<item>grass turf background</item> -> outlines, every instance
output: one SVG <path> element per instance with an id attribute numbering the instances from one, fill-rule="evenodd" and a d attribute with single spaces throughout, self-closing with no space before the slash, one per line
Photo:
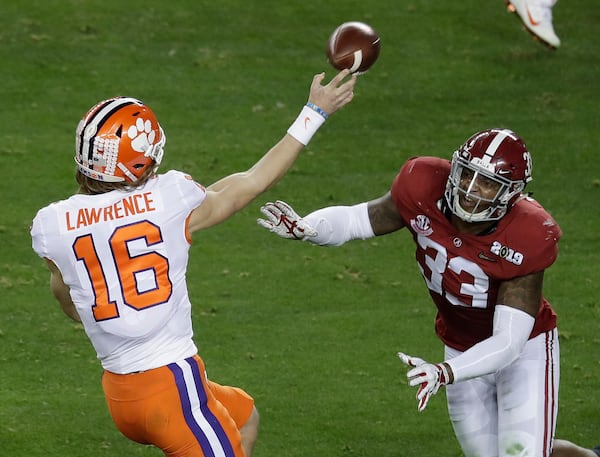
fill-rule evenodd
<path id="1" fill-rule="evenodd" d="M 21 2 L 5 0 L 0 13 L 0 149 L 2 210 L 0 223 L 0 455 L 9 457 L 59 455 L 86 456 L 159 456 L 161 452 L 128 442 L 112 425 L 101 393 L 99 364 L 81 328 L 67 321 L 50 295 L 47 270 L 31 250 L 28 227 L 37 209 L 74 192 L 72 159 L 75 127 L 82 114 L 95 102 L 118 94 L 139 97 L 153 108 L 169 138 L 162 169 L 177 168 L 191 173 L 205 185 L 231 172 L 246 169 L 284 133 L 306 99 L 313 73 L 335 74 L 325 61 L 324 42 L 338 23 L 358 19 L 372 24 L 382 36 L 381 56 L 372 70 L 360 78 L 354 102 L 329 120 L 282 182 L 231 220 L 194 238 L 188 276 L 197 342 L 211 378 L 225 384 L 240 385 L 254 396 L 263 419 L 255 456 L 460 456 L 450 425 L 442 392 L 420 415 L 395 353 L 398 349 L 437 361 L 443 352 L 433 333 L 434 310 L 413 260 L 411 240 L 403 233 L 328 249 L 278 240 L 254 225 L 262 201 L 285 198 L 301 213 L 332 203 L 348 204 L 374 198 L 386 192 L 401 163 L 411 155 L 424 154 L 446 157 L 473 132 L 491 126 L 509 126 L 524 137 L 534 156 L 534 179 L 529 189 L 560 223 L 564 233 L 558 261 L 546 274 L 545 293 L 559 314 L 562 358 L 561 402 L 557 435 L 591 447 L 600 441 L 599 346 L 599 201 L 600 188 L 598 99 L 600 11 L 594 0 L 560 1 L 554 9 L 556 29 L 564 44 L 554 53 L 532 41 L 500 2 L 391 2 L 330 1 L 318 5 L 298 1 L 138 2 L 54 0 Z"/>

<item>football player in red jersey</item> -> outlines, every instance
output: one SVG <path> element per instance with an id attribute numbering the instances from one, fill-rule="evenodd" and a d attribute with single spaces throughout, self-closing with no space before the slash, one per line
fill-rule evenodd
<path id="1" fill-rule="evenodd" d="M 315 211 L 302 218 L 285 202 L 266 203 L 261 209 L 266 219 L 257 219 L 260 225 L 284 238 L 305 240 L 318 245 L 338 246 L 350 240 L 383 235 L 405 228 L 411 232 L 416 246 L 416 260 L 437 310 L 435 329 L 445 348 L 444 362 L 432 363 L 399 352 L 400 359 L 409 366 L 408 377 L 410 386 L 417 386 L 418 409 L 422 411 L 441 386 L 446 386 L 448 409 L 455 433 L 466 456 L 509 456 L 515 448 L 523 450 L 520 455 L 551 456 L 558 407 L 559 351 L 555 313 L 542 293 L 544 270 L 552 265 L 557 256 L 557 244 L 562 234 L 559 226 L 540 204 L 523 192 L 532 177 L 531 156 L 523 140 L 512 130 L 493 128 L 473 134 L 454 154 L 451 161 L 433 157 L 412 157 L 402 166 L 389 191 L 379 198 L 352 206 L 332 206 Z"/>
<path id="2" fill-rule="evenodd" d="M 324 74 L 313 76 L 308 102 L 284 136 L 247 171 L 229 175 L 207 187 L 198 184 L 187 174 L 174 170 L 157 175 L 166 138 L 152 110 L 138 99 L 117 96 L 98 103 L 85 114 L 76 131 L 77 194 L 41 209 L 33 221 L 31 232 L 34 251 L 44 259 L 51 272 L 51 289 L 66 315 L 82 323 L 104 369 L 102 383 L 109 410 L 118 429 L 131 440 L 160 448 L 168 457 L 250 457 L 257 436 L 259 419 L 252 397 L 239 388 L 221 385 L 209 380 L 193 339 L 191 307 L 186 284 L 186 271 L 192 233 L 221 223 L 243 208 L 282 177 L 326 118 L 352 100 L 356 78 L 345 69 L 323 86 Z"/>

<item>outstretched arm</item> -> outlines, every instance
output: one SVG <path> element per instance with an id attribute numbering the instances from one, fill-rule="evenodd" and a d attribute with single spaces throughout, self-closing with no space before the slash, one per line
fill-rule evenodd
<path id="1" fill-rule="evenodd" d="M 377 199 L 352 206 L 331 206 L 314 211 L 303 218 L 296 213 L 291 206 L 282 201 L 269 202 L 260 209 L 267 219 L 258 219 L 257 223 L 268 230 L 284 238 L 290 238 L 309 241 L 314 244 L 332 246 L 338 246 L 355 239 L 366 239 L 378 235 L 383 235 L 403 228 L 405 224 L 398 212 L 389 192 L 383 196 Z"/>
<path id="2" fill-rule="evenodd" d="M 352 75 L 344 82 L 349 73 L 347 69 L 339 73 L 326 85 L 321 84 L 324 78 L 323 73 L 314 76 L 311 86 L 307 105 L 303 109 L 284 137 L 247 171 L 233 174 L 222 179 L 207 188 L 207 195 L 203 203 L 192 212 L 188 226 L 191 232 L 218 224 L 246 206 L 255 198 L 280 180 L 297 158 L 303 148 L 327 117 L 350 102 L 353 98 L 356 76 Z"/>

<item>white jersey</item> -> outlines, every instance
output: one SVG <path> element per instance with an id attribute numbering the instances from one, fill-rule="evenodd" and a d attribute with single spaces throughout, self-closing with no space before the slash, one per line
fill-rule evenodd
<path id="1" fill-rule="evenodd" d="M 54 203 L 40 210 L 34 219 L 31 230 L 33 248 L 40 257 L 52 260 L 61 272 L 86 332 L 95 349 L 104 369 L 121 374 L 147 370 L 168 364 L 196 354 L 197 349 L 192 339 L 191 306 L 187 293 L 186 276 L 190 239 L 186 227 L 186 221 L 192 210 L 202 203 L 206 194 L 205 189 L 193 181 L 191 177 L 176 170 L 151 178 L 143 187 L 128 191 L 114 191 L 97 195 L 75 195 L 66 200 Z"/>

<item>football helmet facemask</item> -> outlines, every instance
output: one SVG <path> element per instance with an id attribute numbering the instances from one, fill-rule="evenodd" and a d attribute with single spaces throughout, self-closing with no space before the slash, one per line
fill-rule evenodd
<path id="1" fill-rule="evenodd" d="M 79 123 L 76 132 L 76 142 L 75 161 L 80 172 L 94 180 L 109 182 L 136 182 L 148 168 L 153 166 L 156 171 L 162 160 L 166 137 L 152 110 L 141 101 L 131 97 L 115 97 L 98 103 L 88 111 Z"/>
<path id="2" fill-rule="evenodd" d="M 494 128 L 475 133 L 453 154 L 450 173 L 444 194 L 446 202 L 454 215 L 467 222 L 495 221 L 503 217 L 516 201 L 532 177 L 532 165 L 531 156 L 523 140 L 511 130 Z M 484 198 L 476 188 L 479 179 L 491 184 L 492 189 L 498 188 L 492 198 Z M 461 199 L 472 202 L 471 210 L 466 209 L 460 204 Z"/>

